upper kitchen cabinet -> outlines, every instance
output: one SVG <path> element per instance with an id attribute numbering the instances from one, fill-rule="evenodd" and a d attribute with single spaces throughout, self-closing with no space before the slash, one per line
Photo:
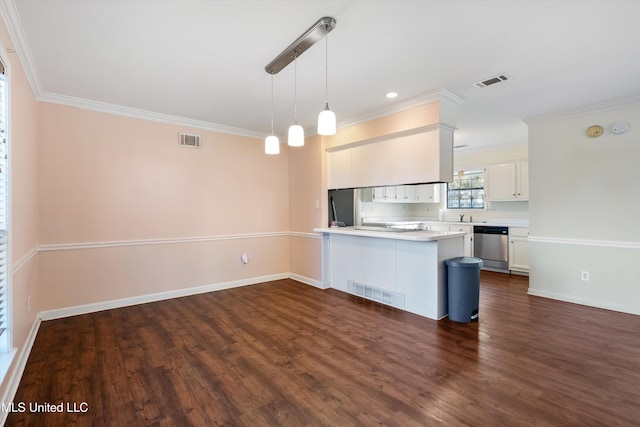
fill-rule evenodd
<path id="1" fill-rule="evenodd" d="M 491 201 L 503 201 L 528 200 L 529 194 L 528 169 L 528 161 L 511 163 L 487 166 L 485 176 L 485 188 L 486 200 Z"/>
<path id="2" fill-rule="evenodd" d="M 398 167 L 397 162 L 399 155 L 393 146 L 394 140 L 385 140 L 377 142 L 361 145 L 351 148 L 352 156 L 351 170 L 352 172 L 352 183 L 351 187 L 362 187 L 391 185 L 397 183 L 397 171 Z"/>
<path id="3" fill-rule="evenodd" d="M 353 179 L 352 178 L 351 164 L 352 158 L 351 150 L 339 150 L 335 151 L 327 152 L 328 172 L 328 189 L 340 189 L 351 188 Z"/>
<path id="4" fill-rule="evenodd" d="M 416 134 L 396 136 L 385 139 L 342 146 L 328 151 L 328 189 L 356 188 L 410 184 L 450 182 L 453 175 L 453 131 L 444 125 L 434 125 Z"/>

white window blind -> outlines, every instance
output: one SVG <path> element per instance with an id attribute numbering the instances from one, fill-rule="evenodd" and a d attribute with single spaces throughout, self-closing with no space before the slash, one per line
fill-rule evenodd
<path id="1" fill-rule="evenodd" d="M 5 66 L 0 61 L 0 335 L 4 334 L 7 328 L 8 316 L 8 297 L 7 293 L 8 287 L 7 283 L 8 269 L 7 256 L 8 252 L 7 237 L 7 213 L 8 209 L 7 184 L 7 104 Z"/>

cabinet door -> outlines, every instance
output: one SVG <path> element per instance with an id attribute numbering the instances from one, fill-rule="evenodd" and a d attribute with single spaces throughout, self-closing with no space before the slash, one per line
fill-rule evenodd
<path id="1" fill-rule="evenodd" d="M 416 187 L 416 201 L 420 203 L 434 203 L 439 201 L 434 200 L 434 185 L 430 184 L 422 184 L 417 186 Z"/>
<path id="2" fill-rule="evenodd" d="M 462 232 L 467 233 L 464 237 L 464 256 L 473 257 L 473 226 L 465 225 L 450 225 L 450 231 L 455 232 Z"/>
<path id="3" fill-rule="evenodd" d="M 416 202 L 416 191 L 415 186 L 409 185 L 402 185 L 400 186 L 395 186 L 395 201 L 403 203 L 412 203 Z"/>
<path id="4" fill-rule="evenodd" d="M 529 271 L 529 244 L 527 239 L 519 238 L 512 238 L 510 244 L 509 270 L 525 271 Z"/>
<path id="5" fill-rule="evenodd" d="M 528 200 L 529 196 L 529 191 L 528 168 L 528 162 L 518 162 L 517 165 L 517 175 L 516 179 L 517 183 L 517 198 L 519 199 Z"/>
<path id="6" fill-rule="evenodd" d="M 473 243 L 473 235 L 471 232 L 470 234 L 466 234 L 464 237 L 464 256 L 471 257 L 473 257 L 474 246 Z"/>
<path id="7" fill-rule="evenodd" d="M 487 166 L 485 174 L 485 189 L 486 199 L 490 201 L 495 201 L 514 200 L 516 197 L 516 163 L 511 163 L 507 164 Z"/>
<path id="8" fill-rule="evenodd" d="M 397 138 L 394 142 L 394 149 L 398 157 L 398 183 L 414 184 L 428 182 L 440 181 L 440 164 L 441 160 L 440 151 L 440 136 L 437 130 Z"/>
<path id="9" fill-rule="evenodd" d="M 393 140 L 387 140 L 363 145 L 352 148 L 352 170 L 354 187 L 383 186 L 381 185 L 398 184 L 397 177 L 396 154 L 393 148 Z"/>
<path id="10" fill-rule="evenodd" d="M 332 189 L 349 188 L 353 187 L 352 178 L 351 149 L 344 149 L 342 150 L 327 152 L 328 184 L 328 189 Z"/>

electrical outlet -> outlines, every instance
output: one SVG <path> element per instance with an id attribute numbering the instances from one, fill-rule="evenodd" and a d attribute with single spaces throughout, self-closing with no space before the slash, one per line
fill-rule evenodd
<path id="1" fill-rule="evenodd" d="M 581 274 L 581 280 L 584 281 L 589 281 L 590 279 L 590 275 L 588 271 L 582 271 Z"/>
<path id="2" fill-rule="evenodd" d="M 243 267 L 247 265 L 248 263 L 249 262 L 247 253 L 242 253 L 240 257 L 241 264 Z"/>

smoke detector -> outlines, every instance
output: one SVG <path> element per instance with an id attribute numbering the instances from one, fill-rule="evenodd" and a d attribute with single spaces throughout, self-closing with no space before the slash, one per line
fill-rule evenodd
<path id="1" fill-rule="evenodd" d="M 485 87 L 511 79 L 511 76 L 510 76 L 506 74 L 500 74 L 495 76 L 494 76 L 475 83 L 473 85 L 480 88 L 485 88 Z"/>

